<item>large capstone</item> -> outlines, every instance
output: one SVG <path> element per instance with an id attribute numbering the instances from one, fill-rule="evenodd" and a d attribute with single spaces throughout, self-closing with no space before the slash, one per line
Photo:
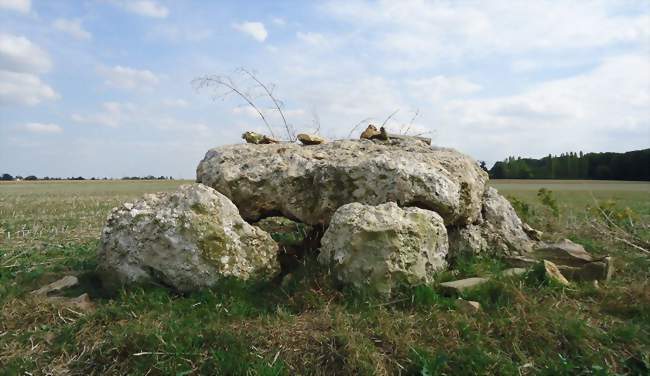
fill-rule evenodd
<path id="1" fill-rule="evenodd" d="M 295 144 L 277 144 L 263 145 L 243 144 L 218 147 L 207 152 L 197 169 L 197 181 L 215 188 L 233 201 L 245 219 L 252 222 L 264 217 L 278 214 L 308 224 L 328 224 L 334 213 L 341 206 L 354 202 L 372 205 L 395 202 L 402 207 L 417 207 L 438 212 L 447 224 L 463 225 L 476 222 L 480 217 L 487 175 L 472 158 L 451 149 L 435 149 L 419 140 L 407 140 L 384 141 L 356 140 L 342 140 L 306 147 Z"/>
<path id="2" fill-rule="evenodd" d="M 390 292 L 391 288 L 399 284 L 411 285 L 431 282 L 435 272 L 446 267 L 445 259 L 448 249 L 447 233 L 442 218 L 435 212 L 418 208 L 400 208 L 396 203 L 389 203 L 373 206 L 356 203 L 351 203 L 341 207 L 336 211 L 326 232 L 321 241 L 322 247 L 318 259 L 321 264 L 327 265 L 338 280 L 356 287 L 366 288 L 382 293 Z"/>
<path id="3" fill-rule="evenodd" d="M 209 187 L 200 184 L 182 185 L 176 192 L 145 195 L 143 199 L 114 208 L 102 233 L 98 254 L 99 267 L 105 284 L 108 288 L 136 282 L 152 282 L 172 287 L 180 291 L 188 291 L 210 286 L 223 277 L 233 277 L 245 280 L 250 278 L 268 279 L 280 272 L 277 257 L 278 247 L 269 234 L 258 228 L 250 225 L 242 219 L 236 207 L 228 198 Z"/>

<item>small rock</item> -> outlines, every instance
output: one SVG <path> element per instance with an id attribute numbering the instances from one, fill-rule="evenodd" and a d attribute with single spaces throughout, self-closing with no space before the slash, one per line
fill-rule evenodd
<path id="1" fill-rule="evenodd" d="M 374 140 L 376 140 L 375 139 L 384 141 L 388 141 L 390 139 L 386 130 L 384 126 L 380 127 L 379 134 L 372 137 L 370 138 Z"/>
<path id="2" fill-rule="evenodd" d="M 275 144 L 279 143 L 279 141 L 273 138 L 269 137 L 265 135 L 254 132 L 244 132 L 246 133 L 242 134 L 242 138 L 248 143 L 253 144 Z"/>
<path id="3" fill-rule="evenodd" d="M 87 293 L 85 293 L 75 298 L 57 297 L 50 297 L 46 300 L 51 303 L 58 304 L 86 312 L 91 311 L 95 309 L 95 307 Z"/>
<path id="4" fill-rule="evenodd" d="M 308 134 L 307 134 L 302 133 L 297 135 L 297 138 L 302 144 L 307 145 L 315 145 L 322 144 L 326 142 L 325 138 L 322 137 L 318 135 Z"/>
<path id="5" fill-rule="evenodd" d="M 533 255 L 537 258 L 551 261 L 556 264 L 561 265 L 578 267 L 594 261 L 592 255 L 587 252 L 582 245 L 573 242 L 567 239 L 560 242 L 551 244 L 543 244 L 539 247 L 533 250 Z"/>
<path id="6" fill-rule="evenodd" d="M 503 271 L 502 270 L 502 275 L 506 277 L 511 277 L 518 276 L 524 274 L 529 270 L 525 268 L 510 268 Z"/>
<path id="7" fill-rule="evenodd" d="M 57 292 L 67 288 L 73 287 L 78 285 L 78 278 L 74 276 L 66 276 L 58 280 L 40 288 L 40 289 L 33 291 L 32 290 L 32 294 L 37 295 L 47 295 L 53 292 Z"/>
<path id="8" fill-rule="evenodd" d="M 547 260 L 543 260 L 544 269 L 545 271 L 545 275 L 548 279 L 556 282 L 565 286 L 569 286 L 570 283 L 564 276 L 553 262 Z"/>
<path id="9" fill-rule="evenodd" d="M 604 259 L 597 261 L 587 263 L 579 267 L 566 266 L 562 265 L 558 265 L 558 268 L 567 279 L 577 281 L 610 280 L 613 273 L 613 263 L 611 257 L 605 257 Z"/>
<path id="10" fill-rule="evenodd" d="M 457 299 L 454 304 L 457 310 L 464 313 L 469 314 L 477 313 L 481 310 L 481 306 L 479 302 L 474 301 L 470 301 L 462 299 Z"/>
<path id="11" fill-rule="evenodd" d="M 380 132 L 374 125 L 370 124 L 362 133 L 360 136 L 360 139 L 373 139 L 373 138 L 378 136 L 381 134 Z"/>
<path id="12" fill-rule="evenodd" d="M 532 267 L 538 263 L 538 261 L 532 258 L 527 257 L 523 256 L 505 256 L 502 260 L 508 265 L 514 268 L 527 268 Z"/>
<path id="13" fill-rule="evenodd" d="M 475 277 L 459 280 L 440 283 L 440 288 L 444 293 L 451 294 L 458 294 L 462 292 L 479 286 L 489 281 L 487 278 Z"/>

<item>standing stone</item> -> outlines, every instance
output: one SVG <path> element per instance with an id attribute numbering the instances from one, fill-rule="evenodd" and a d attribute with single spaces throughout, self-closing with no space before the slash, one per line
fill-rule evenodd
<path id="1" fill-rule="evenodd" d="M 450 246 L 449 255 L 452 259 L 460 258 L 466 256 L 478 255 L 489 250 L 489 246 L 482 229 L 479 225 L 470 224 L 470 225 L 459 227 L 452 227 L 448 229 L 449 241 Z"/>
<path id="2" fill-rule="evenodd" d="M 269 279 L 279 272 L 277 258 L 278 246 L 266 232 L 245 222 L 239 215 L 237 208 L 224 196 L 209 187 L 198 184 L 182 185 L 176 192 L 145 195 L 143 199 L 114 208 L 102 233 L 98 254 L 99 268 L 106 287 L 116 287 L 123 284 L 141 282 L 152 282 L 172 287 L 180 291 L 189 291 L 214 285 L 219 279 L 229 276 L 245 280 L 250 278 Z"/>
<path id="3" fill-rule="evenodd" d="M 503 255 L 512 255 L 528 253 L 532 250 L 535 243 L 524 231 L 523 224 L 512 206 L 506 198 L 500 195 L 496 189 L 489 187 L 485 191 L 483 205 L 483 222 L 481 225 L 483 238 L 488 242 L 488 247 L 492 252 Z"/>
<path id="4" fill-rule="evenodd" d="M 321 241 L 322 246 L 318 261 L 328 266 L 339 281 L 358 287 L 365 287 L 381 293 L 387 293 L 398 284 L 412 285 L 431 282 L 435 271 L 446 268 L 445 256 L 448 250 L 447 234 L 441 217 L 434 212 L 417 208 L 400 208 L 394 203 L 371 206 L 358 203 L 352 203 L 340 207 L 333 216 L 329 227 Z"/>

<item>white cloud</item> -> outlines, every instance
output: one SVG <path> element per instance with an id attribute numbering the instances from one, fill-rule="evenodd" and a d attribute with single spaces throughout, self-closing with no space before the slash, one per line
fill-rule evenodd
<path id="1" fill-rule="evenodd" d="M 645 134 L 645 145 L 650 137 L 650 64 L 646 56 L 629 55 L 608 59 L 592 71 L 572 77 L 545 82 L 516 95 L 480 99 L 458 100 L 449 102 L 444 111 L 445 123 L 450 127 L 454 125 L 454 133 L 466 135 L 465 140 L 474 138 L 477 143 L 489 143 L 498 150 L 498 155 L 544 155 L 550 152 L 557 153 L 576 149 L 578 145 L 585 150 L 618 150 L 618 145 L 608 144 L 615 141 L 606 136 L 614 132 L 641 135 Z M 629 144 L 644 144 L 643 140 L 630 139 L 623 141 Z"/>
<path id="2" fill-rule="evenodd" d="M 142 16 L 154 18 L 166 18 L 169 14 L 169 10 L 164 6 L 153 0 L 113 0 L 112 3 L 116 4 L 128 11 L 135 14 Z"/>
<path id="3" fill-rule="evenodd" d="M 179 99 L 166 99 L 161 102 L 165 106 L 175 108 L 185 108 L 189 107 L 189 103 L 186 100 L 178 98 Z"/>
<path id="4" fill-rule="evenodd" d="M 149 70 L 140 70 L 128 67 L 118 65 L 110 68 L 102 67 L 98 70 L 106 79 L 105 83 L 109 86 L 122 89 L 147 89 L 158 84 L 160 80 L 154 73 Z"/>
<path id="5" fill-rule="evenodd" d="M 174 43 L 185 42 L 198 42 L 206 40 L 213 36 L 214 32 L 208 28 L 203 28 L 187 23 L 186 25 L 180 26 L 165 24 L 160 24 L 153 28 L 148 32 L 147 36 L 153 38 L 161 38 Z"/>
<path id="6" fill-rule="evenodd" d="M 63 133 L 63 128 L 58 125 L 49 123 L 29 123 L 22 125 L 22 129 L 26 131 L 31 133 L 44 134 L 48 134 Z"/>
<path id="7" fill-rule="evenodd" d="M 256 40 L 260 42 L 264 42 L 268 35 L 268 33 L 263 23 L 259 22 L 243 22 L 232 25 L 235 29 L 252 37 Z"/>
<path id="8" fill-rule="evenodd" d="M 43 73 L 48 71 L 51 67 L 52 63 L 47 53 L 28 39 L 22 36 L 18 36 L 0 33 L 0 69 L 17 72 L 34 73 Z"/>
<path id="9" fill-rule="evenodd" d="M 81 114 L 73 114 L 71 117 L 74 122 L 101 125 L 114 128 L 125 124 L 133 119 L 136 112 L 136 107 L 133 103 L 105 102 L 102 105 L 102 110 L 94 114 L 83 115 Z"/>
<path id="10" fill-rule="evenodd" d="M 297 38 L 303 41 L 308 44 L 321 46 L 327 43 L 326 39 L 322 34 L 313 32 L 297 32 L 296 37 L 297 35 Z"/>
<path id="11" fill-rule="evenodd" d="M 16 11 L 23 13 L 28 13 L 31 8 L 31 0 L 0 0 L 0 9 L 6 9 Z"/>
<path id="12" fill-rule="evenodd" d="M 272 23 L 278 26 L 284 26 L 286 25 L 286 21 L 283 18 L 279 17 L 273 17 L 271 21 L 272 21 Z"/>
<path id="13" fill-rule="evenodd" d="M 474 93 L 480 90 L 480 86 L 462 77 L 448 77 L 440 75 L 428 78 L 412 80 L 408 80 L 406 83 L 412 95 L 435 102 Z"/>
<path id="14" fill-rule="evenodd" d="M 59 96 L 51 87 L 41 81 L 39 77 L 32 74 L 0 70 L 0 106 L 13 104 L 28 105 L 35 105 L 45 100 L 57 99 Z"/>
<path id="15" fill-rule="evenodd" d="M 554 1 L 514 2 L 510 1 L 454 2 L 433 2 L 416 0 L 395 2 L 390 0 L 371 2 L 348 0 L 331 2 L 324 8 L 337 17 L 354 25 L 359 31 L 359 36 L 367 45 L 385 53 L 401 55 L 407 63 L 395 65 L 401 69 L 415 69 L 441 60 L 452 61 L 469 56 L 480 58 L 485 55 L 504 54 L 508 55 L 528 51 L 554 51 L 607 46 L 616 43 L 646 43 L 650 35 L 650 15 L 637 12 L 633 13 L 620 11 L 615 7 L 625 7 L 619 2 L 558 2 Z M 558 20 L 570 20 L 570 22 L 558 22 Z"/>
<path id="16" fill-rule="evenodd" d="M 88 40 L 92 38 L 92 35 L 88 31 L 84 30 L 80 20 L 77 19 L 73 20 L 62 19 L 58 19 L 54 21 L 53 26 L 56 30 L 62 31 L 72 36 L 77 39 L 84 40 Z"/>

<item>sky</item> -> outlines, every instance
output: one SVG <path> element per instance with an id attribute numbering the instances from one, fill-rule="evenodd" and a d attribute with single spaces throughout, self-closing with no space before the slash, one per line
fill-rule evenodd
<path id="1" fill-rule="evenodd" d="M 192 80 L 209 75 L 231 78 L 238 89 L 249 92 L 270 123 L 276 137 L 286 137 L 280 115 L 237 69 L 246 68 L 271 87 L 282 104 L 287 121 L 297 132 L 317 132 L 330 139 L 346 138 L 358 123 L 354 138 L 368 123 L 387 124 L 389 132 L 431 136 L 435 145 L 455 148 L 489 164 L 510 156 L 539 157 L 571 151 L 628 151 L 650 147 L 650 0 L 580 1 L 416 1 L 308 1 L 37 0 L 0 0 L 0 171 L 15 175 L 113 177 L 153 174 L 194 179 L 196 166 L 209 148 L 240 142 L 243 131 L 268 132 L 257 114 L 240 99 L 214 87 L 197 89 Z"/>

